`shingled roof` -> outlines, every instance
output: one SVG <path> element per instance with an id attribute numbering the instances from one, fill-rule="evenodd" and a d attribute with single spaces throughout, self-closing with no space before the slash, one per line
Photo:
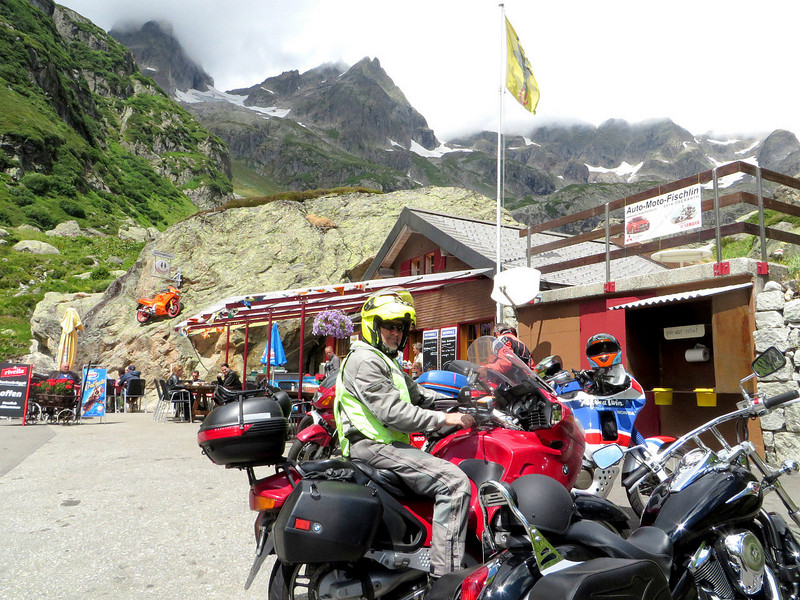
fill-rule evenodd
<path id="1" fill-rule="evenodd" d="M 496 263 L 496 223 L 406 207 L 400 214 L 396 223 L 377 255 L 364 274 L 363 279 L 370 279 L 376 276 L 379 268 L 391 266 L 400 250 L 412 233 L 417 233 L 429 239 L 441 248 L 473 268 L 490 268 L 492 277 Z M 542 275 L 542 283 L 550 287 L 560 287 L 602 282 L 606 280 L 605 263 L 599 263 L 548 273 Z M 527 239 L 520 236 L 521 226 L 502 225 L 501 230 L 501 256 L 504 269 L 527 265 Z M 588 241 L 531 256 L 531 266 L 535 268 L 604 252 L 605 242 Z M 611 280 L 665 271 L 665 266 L 639 255 L 611 260 Z M 531 235 L 531 247 L 538 246 L 570 236 L 553 232 L 544 232 Z"/>

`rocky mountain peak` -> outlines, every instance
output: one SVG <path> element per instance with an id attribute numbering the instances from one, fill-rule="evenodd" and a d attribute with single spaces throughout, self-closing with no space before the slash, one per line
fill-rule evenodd
<path id="1" fill-rule="evenodd" d="M 135 57 L 142 73 L 153 78 L 156 83 L 170 95 L 174 95 L 177 90 L 184 91 L 195 89 L 203 91 L 214 85 L 213 78 L 205 72 L 201 66 L 188 57 L 179 41 L 174 37 L 172 25 L 164 22 L 150 21 L 139 27 L 128 25 L 117 25 L 108 33 L 129 49 Z"/>

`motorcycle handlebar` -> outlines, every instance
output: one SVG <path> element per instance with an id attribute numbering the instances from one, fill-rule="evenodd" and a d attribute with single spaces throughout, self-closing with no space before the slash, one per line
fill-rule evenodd
<path id="1" fill-rule="evenodd" d="M 622 483 L 625 488 L 628 489 L 634 485 L 638 481 L 649 473 L 650 469 L 646 464 L 642 464 L 633 471 L 623 478 Z"/>
<path id="2" fill-rule="evenodd" d="M 796 390 L 791 390 L 766 399 L 764 400 L 763 405 L 765 408 L 770 409 L 800 397 L 800 391 Z"/>

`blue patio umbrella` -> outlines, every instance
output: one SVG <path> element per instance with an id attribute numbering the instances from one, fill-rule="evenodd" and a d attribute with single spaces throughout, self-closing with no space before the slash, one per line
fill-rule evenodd
<path id="1" fill-rule="evenodd" d="M 271 342 L 265 349 L 260 361 L 261 363 L 266 365 L 268 359 L 267 354 L 268 350 L 270 351 L 269 362 L 270 365 L 275 366 L 286 364 L 287 360 L 283 345 L 279 333 L 277 323 L 273 323 L 271 334 Z"/>

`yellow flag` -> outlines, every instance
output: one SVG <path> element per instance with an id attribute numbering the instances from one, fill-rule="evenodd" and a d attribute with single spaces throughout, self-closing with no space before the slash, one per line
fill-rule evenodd
<path id="1" fill-rule="evenodd" d="M 522 48 L 519 43 L 518 37 L 510 23 L 506 17 L 507 49 L 507 64 L 506 85 L 517 101 L 529 111 L 535 114 L 539 98 L 539 89 L 530 64 L 526 57 Z"/>

